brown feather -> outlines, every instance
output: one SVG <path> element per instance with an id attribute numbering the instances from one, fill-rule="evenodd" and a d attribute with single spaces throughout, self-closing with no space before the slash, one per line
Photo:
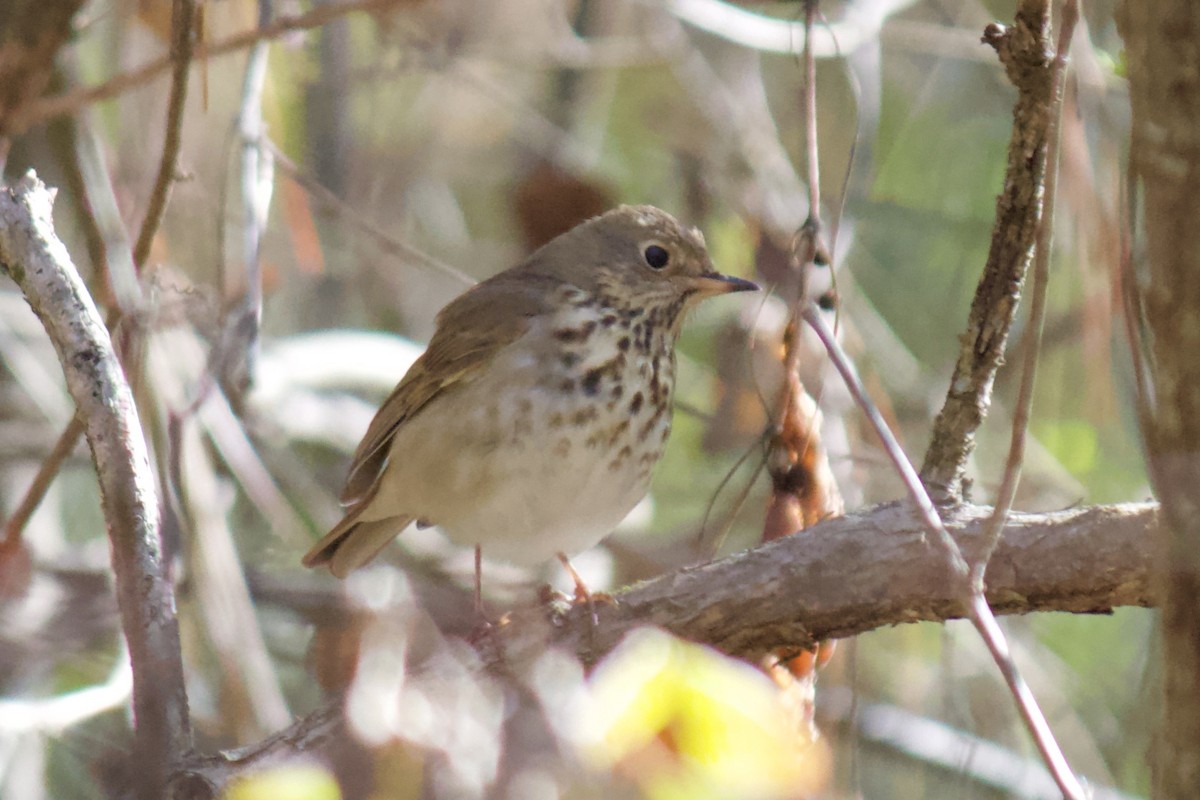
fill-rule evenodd
<path id="1" fill-rule="evenodd" d="M 432 400 L 482 371 L 498 351 L 515 341 L 528 329 L 529 319 L 546 310 L 547 284 L 553 281 L 545 276 L 515 270 L 503 273 L 474 287 L 447 305 L 438 315 L 436 331 L 426 350 L 416 361 L 377 412 L 356 452 L 340 500 L 351 509 L 369 497 L 387 462 L 391 442 L 399 426 L 416 414 Z"/>

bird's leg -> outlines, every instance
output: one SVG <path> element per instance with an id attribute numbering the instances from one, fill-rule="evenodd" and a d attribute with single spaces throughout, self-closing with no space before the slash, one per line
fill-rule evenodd
<path id="1" fill-rule="evenodd" d="M 489 618 L 484 607 L 482 596 L 482 551 L 480 543 L 474 546 L 474 573 L 473 602 L 475 614 L 478 624 L 475 630 L 471 632 L 467 638 L 471 643 L 476 645 L 490 639 L 494 645 L 498 646 L 499 640 L 495 638 L 498 626 L 503 626 L 506 622 L 506 615 L 496 622 Z"/>
<path id="2" fill-rule="evenodd" d="M 474 605 L 476 616 L 486 625 L 490 627 L 491 623 L 486 614 L 483 606 L 482 595 L 482 550 L 480 544 L 476 544 L 474 548 Z"/>

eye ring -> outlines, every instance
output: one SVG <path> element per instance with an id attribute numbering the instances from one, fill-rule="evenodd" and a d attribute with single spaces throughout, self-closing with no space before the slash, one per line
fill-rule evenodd
<path id="1" fill-rule="evenodd" d="M 663 247 L 657 244 L 648 244 L 643 251 L 643 257 L 647 265 L 653 269 L 660 270 L 664 268 L 669 264 L 670 258 L 670 253 Z"/>

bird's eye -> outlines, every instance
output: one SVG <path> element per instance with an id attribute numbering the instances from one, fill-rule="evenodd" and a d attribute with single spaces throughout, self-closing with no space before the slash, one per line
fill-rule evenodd
<path id="1" fill-rule="evenodd" d="M 669 252 L 664 248 L 655 244 L 646 247 L 643 254 L 646 263 L 652 268 L 658 270 L 667 266 L 670 258 Z"/>

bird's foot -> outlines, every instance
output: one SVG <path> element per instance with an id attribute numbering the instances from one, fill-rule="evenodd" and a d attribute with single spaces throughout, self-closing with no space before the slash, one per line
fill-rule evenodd
<path id="1" fill-rule="evenodd" d="M 574 582 L 574 599 L 571 605 L 578 605 L 586 603 L 593 626 L 598 626 L 599 622 L 596 607 L 596 601 L 602 602 L 614 608 L 617 604 L 616 598 L 605 592 L 594 593 L 590 591 L 578 573 L 570 563 L 565 553 L 560 552 L 556 554 L 559 560 Z"/>

